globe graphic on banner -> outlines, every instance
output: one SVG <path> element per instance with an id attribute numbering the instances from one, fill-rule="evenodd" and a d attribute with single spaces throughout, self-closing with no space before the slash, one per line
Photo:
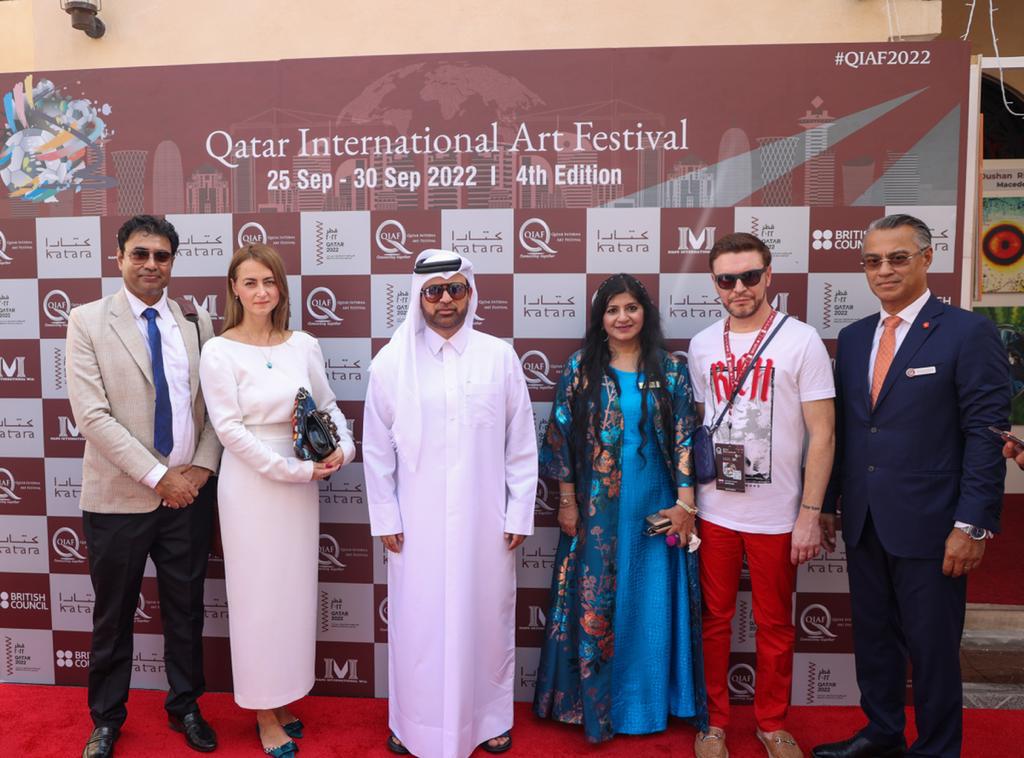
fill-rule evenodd
<path id="1" fill-rule="evenodd" d="M 509 124 L 522 113 L 543 104 L 543 100 L 518 80 L 488 66 L 444 62 L 410 65 L 395 70 L 371 83 L 338 114 L 337 122 L 382 123 L 390 125 L 400 134 L 405 134 L 411 126 L 414 115 L 420 120 L 432 120 L 438 115 L 443 122 L 458 121 L 460 130 L 495 120 L 502 124 Z M 427 105 L 426 112 L 414 111 L 409 106 L 415 103 Z"/>

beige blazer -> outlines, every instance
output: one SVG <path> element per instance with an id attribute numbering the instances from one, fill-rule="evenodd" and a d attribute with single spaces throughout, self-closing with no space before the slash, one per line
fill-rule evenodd
<path id="1" fill-rule="evenodd" d="M 76 424 L 86 440 L 80 506 L 83 510 L 104 513 L 145 513 L 157 509 L 161 499 L 155 491 L 139 481 L 159 462 L 166 465 L 167 459 L 153 448 L 155 392 L 150 355 L 123 290 L 71 310 L 67 331 L 66 364 L 69 397 Z M 199 372 L 200 345 L 194 324 L 185 319 L 178 304 L 171 300 L 167 302 L 183 336 L 188 356 L 196 442 L 192 464 L 217 472 L 222 449 L 207 415 L 200 387 Z M 206 311 L 198 307 L 199 323 L 203 343 L 214 335 L 211 319 Z"/>

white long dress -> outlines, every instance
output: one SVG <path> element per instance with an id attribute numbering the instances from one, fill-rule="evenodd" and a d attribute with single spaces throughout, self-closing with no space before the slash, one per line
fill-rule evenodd
<path id="1" fill-rule="evenodd" d="M 418 758 L 466 758 L 478 745 L 512 727 L 515 654 L 516 553 L 507 549 L 504 533 L 532 535 L 538 464 L 532 409 L 519 360 L 508 343 L 464 327 L 448 343 L 428 329 L 418 339 L 418 382 L 421 394 L 423 440 L 418 468 L 412 472 L 395 453 L 392 432 L 396 395 L 407 390 L 407 378 L 396 375 L 396 353 L 387 346 L 372 363 L 364 420 L 363 453 L 372 535 L 405 534 L 401 553 L 388 553 L 389 725 L 392 731 Z"/>
<path id="2" fill-rule="evenodd" d="M 301 386 L 310 390 L 318 408 L 329 411 L 337 426 L 347 462 L 354 456 L 354 445 L 326 377 L 321 349 L 316 339 L 303 332 L 294 332 L 286 342 L 269 350 L 218 337 L 205 343 L 200 362 L 201 385 L 209 415 L 224 449 L 218 484 L 218 508 L 224 554 L 235 701 L 243 708 L 268 709 L 286 705 L 309 693 L 314 683 L 319 526 L 318 485 L 311 481 L 313 463 L 299 460 L 293 451 L 291 422 L 295 395 Z"/>

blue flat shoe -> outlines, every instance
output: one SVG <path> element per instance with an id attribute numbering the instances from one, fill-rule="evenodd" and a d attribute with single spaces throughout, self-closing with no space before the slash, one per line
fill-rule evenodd
<path id="1" fill-rule="evenodd" d="M 285 758 L 298 752 L 299 748 L 295 741 L 290 740 L 282 745 L 271 748 L 263 747 L 263 752 L 273 758 Z M 257 736 L 260 741 L 262 746 L 262 740 L 260 727 L 258 723 L 256 725 Z"/>
<path id="2" fill-rule="evenodd" d="M 288 736 L 294 739 L 301 739 L 304 735 L 303 731 L 304 725 L 302 721 L 298 719 L 282 725 L 282 727 Z"/>

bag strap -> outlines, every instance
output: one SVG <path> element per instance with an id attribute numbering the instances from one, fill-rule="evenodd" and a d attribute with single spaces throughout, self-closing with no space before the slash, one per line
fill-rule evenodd
<path id="1" fill-rule="evenodd" d="M 734 386 L 732 393 L 723 409 L 711 428 L 709 430 L 709 436 L 713 438 L 714 435 L 732 406 L 742 387 L 746 379 L 762 353 L 775 336 L 781 329 L 790 315 L 783 313 L 783 317 L 776 328 L 769 334 L 760 347 L 748 363 L 740 379 Z"/>

